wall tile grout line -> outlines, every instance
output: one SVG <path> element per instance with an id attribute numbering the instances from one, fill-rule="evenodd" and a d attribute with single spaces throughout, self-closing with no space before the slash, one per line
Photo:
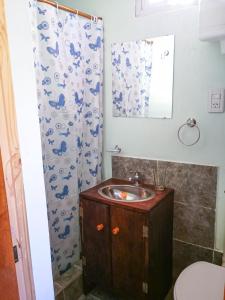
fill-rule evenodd
<path id="1" fill-rule="evenodd" d="M 192 204 L 184 202 L 178 201 L 175 200 L 174 203 L 178 203 L 182 205 L 190 207 L 190 206 L 199 207 L 197 208 L 202 208 L 214 211 L 215 213 L 216 209 L 217 208 L 213 208 L 200 205 Z"/>
<path id="2" fill-rule="evenodd" d="M 188 242 L 175 238 L 172 239 L 175 241 L 176 241 L 186 244 L 197 247 L 202 248 L 208 250 L 210 250 L 214 252 L 216 251 L 220 253 L 222 253 L 222 252 L 214 248 L 207 247 L 192 243 Z"/>
<path id="3" fill-rule="evenodd" d="M 170 160 L 170 161 L 157 158 L 142 157 L 138 156 L 130 156 L 125 154 L 121 154 L 117 155 L 118 154 L 113 154 L 112 157 L 119 158 L 127 158 L 141 160 L 157 161 L 165 163 L 166 162 L 177 164 L 184 164 L 193 165 L 191 166 L 196 165 L 204 167 L 213 167 L 218 168 L 218 165 L 210 164 L 211 165 L 205 164 L 196 163 L 192 162 L 184 161 L 180 161 Z"/>

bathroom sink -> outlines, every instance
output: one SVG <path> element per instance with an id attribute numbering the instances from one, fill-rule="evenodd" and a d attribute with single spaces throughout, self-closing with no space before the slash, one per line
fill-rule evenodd
<path id="1" fill-rule="evenodd" d="M 98 193 L 102 196 L 108 199 L 117 201 L 138 202 L 146 201 L 151 199 L 155 197 L 155 192 L 149 189 L 147 189 L 142 187 L 129 185 L 106 185 L 108 186 L 104 186 L 98 190 Z"/>

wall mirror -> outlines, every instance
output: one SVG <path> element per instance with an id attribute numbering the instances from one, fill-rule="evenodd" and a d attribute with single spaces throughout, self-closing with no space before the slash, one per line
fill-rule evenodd
<path id="1" fill-rule="evenodd" d="M 133 117 L 166 118 L 172 118 L 173 82 L 174 48 L 174 35 L 169 35 L 136 41 L 116 43 L 112 43 L 112 85 L 113 117 Z"/>

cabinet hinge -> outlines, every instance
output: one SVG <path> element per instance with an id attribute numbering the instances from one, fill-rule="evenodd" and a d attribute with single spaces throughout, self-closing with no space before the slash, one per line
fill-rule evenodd
<path id="1" fill-rule="evenodd" d="M 143 238 L 148 238 L 149 236 L 149 232 L 148 234 L 149 230 L 148 232 L 148 226 L 144 225 L 143 226 Z"/>
<path id="2" fill-rule="evenodd" d="M 82 256 L 82 263 L 83 267 L 86 266 L 86 257 Z"/>
<path id="3" fill-rule="evenodd" d="M 144 282 L 142 284 L 142 289 L 143 293 L 148 294 L 148 283 Z"/>
<path id="4" fill-rule="evenodd" d="M 83 207 L 81 205 L 79 211 L 79 215 L 82 219 L 83 217 Z"/>
<path id="5" fill-rule="evenodd" d="M 19 260 L 17 246 L 15 246 L 17 245 L 13 246 L 13 249 L 14 261 L 16 264 Z"/>

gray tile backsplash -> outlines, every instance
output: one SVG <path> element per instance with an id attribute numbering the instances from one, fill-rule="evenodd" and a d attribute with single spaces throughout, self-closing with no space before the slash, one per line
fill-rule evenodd
<path id="1" fill-rule="evenodd" d="M 217 181 L 217 167 L 183 163 L 159 161 L 158 163 L 159 169 L 167 169 L 166 182 L 166 186 L 173 188 L 175 190 L 174 207 L 174 276 L 176 277 L 183 268 L 192 263 L 199 260 L 203 260 L 211 262 L 220 262 L 220 254 L 214 251 L 215 214 Z M 144 174 L 146 183 L 153 183 L 153 168 L 156 167 L 157 161 L 153 160 L 116 156 L 112 156 L 112 176 L 117 178 L 128 179 L 136 170 Z"/>
<path id="2" fill-rule="evenodd" d="M 174 229 L 173 234 L 174 238 L 190 243 L 210 248 L 214 248 L 214 233 L 215 215 L 215 211 L 209 208 L 199 207 L 192 205 L 180 203 L 175 201 L 174 206 Z"/>
<path id="3" fill-rule="evenodd" d="M 174 240 L 173 247 L 173 277 L 175 281 L 184 268 L 195 262 L 200 261 L 212 262 L 213 256 L 213 250 L 194 245 L 189 244 L 180 241 Z"/>
<path id="4" fill-rule="evenodd" d="M 176 192 L 175 197 L 175 201 L 182 202 L 188 204 L 207 207 L 215 209 L 216 203 L 217 172 L 217 168 L 215 167 L 190 164 L 167 162 L 160 162 L 158 166 L 167 167 L 167 174 L 166 181 L 167 185 L 173 187 Z"/>
<path id="5" fill-rule="evenodd" d="M 214 251 L 213 263 L 221 266 L 222 265 L 223 253 L 216 251 Z"/>
<path id="6" fill-rule="evenodd" d="M 216 201 L 217 172 L 217 167 L 171 162 L 159 161 L 159 168 L 167 168 L 166 182 L 166 186 L 174 188 L 175 192 L 175 201 L 211 208 L 215 209 Z M 127 157 L 113 156 L 112 159 L 112 173 L 113 177 L 123 178 L 127 178 L 136 171 L 139 171 L 145 175 L 145 178 L 148 183 L 153 183 L 153 168 L 156 167 L 156 161 L 154 160 L 140 159 Z"/>

